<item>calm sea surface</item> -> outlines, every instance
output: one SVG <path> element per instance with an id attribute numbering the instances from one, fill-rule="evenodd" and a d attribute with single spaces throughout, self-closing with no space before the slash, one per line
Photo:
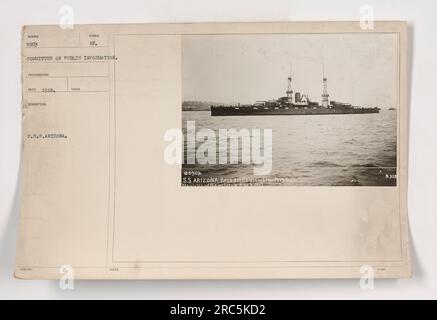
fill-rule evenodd
<path id="1" fill-rule="evenodd" d="M 183 165 L 182 170 L 183 184 L 188 185 L 259 185 L 297 185 L 320 186 L 344 185 L 373 186 L 389 186 L 396 185 L 396 110 L 381 110 L 379 114 L 325 115 L 269 116 L 245 116 L 211 117 L 209 111 L 184 111 L 182 116 L 184 132 L 186 135 L 186 120 L 195 121 L 196 129 L 208 128 L 216 131 L 218 143 L 218 129 L 249 129 L 256 128 L 273 130 L 272 148 L 273 160 L 271 174 L 264 176 L 254 176 L 252 165 L 238 164 L 216 165 Z M 257 179 L 255 183 L 252 179 Z"/>

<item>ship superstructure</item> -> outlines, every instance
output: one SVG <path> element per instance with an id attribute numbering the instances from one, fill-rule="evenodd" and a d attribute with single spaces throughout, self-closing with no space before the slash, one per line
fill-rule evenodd
<path id="1" fill-rule="evenodd" d="M 293 91 L 292 84 L 291 71 L 287 83 L 286 95 L 275 100 L 259 101 L 253 104 L 247 105 L 237 105 L 227 106 L 223 105 L 219 106 L 211 106 L 211 116 L 233 116 L 256 115 L 313 115 L 336 114 L 354 114 L 379 113 L 380 108 L 375 107 L 371 108 L 362 107 L 340 102 L 329 100 L 328 85 L 328 80 L 323 74 L 322 83 L 323 87 L 321 104 L 310 100 L 308 95 Z"/>

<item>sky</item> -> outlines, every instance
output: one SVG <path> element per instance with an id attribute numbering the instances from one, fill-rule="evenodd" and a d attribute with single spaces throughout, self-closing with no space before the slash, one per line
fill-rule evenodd
<path id="1" fill-rule="evenodd" d="M 191 100 L 230 103 L 253 103 L 259 100 L 269 100 L 284 96 L 287 86 L 287 78 L 291 70 L 294 90 L 308 95 L 311 100 L 321 102 L 323 72 L 328 80 L 329 99 L 366 107 L 397 107 L 398 69 L 398 41 L 397 34 L 379 33 L 360 33 L 358 34 L 337 34 L 255 35 L 183 35 L 182 43 L 183 100 Z"/>

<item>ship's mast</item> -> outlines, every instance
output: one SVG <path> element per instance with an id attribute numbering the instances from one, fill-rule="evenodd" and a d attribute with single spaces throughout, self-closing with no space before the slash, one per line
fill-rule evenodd
<path id="1" fill-rule="evenodd" d="M 324 64 L 323 67 L 323 72 L 322 70 L 323 76 L 323 85 L 322 102 L 322 106 L 326 108 L 329 108 L 329 95 L 327 89 L 327 78 L 325 77 L 324 70 Z"/>
<path id="2" fill-rule="evenodd" d="M 292 66 L 290 63 L 290 74 L 288 78 L 288 84 L 286 93 L 288 100 L 288 101 L 291 105 L 293 102 L 293 98 L 292 81 Z"/>

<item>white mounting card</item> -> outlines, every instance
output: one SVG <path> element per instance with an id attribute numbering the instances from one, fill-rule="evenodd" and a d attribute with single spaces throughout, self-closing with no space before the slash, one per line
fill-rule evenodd
<path id="1" fill-rule="evenodd" d="M 73 270 L 75 279 L 227 279 L 272 278 L 357 278 L 367 276 L 390 278 L 410 276 L 407 211 L 407 23 L 390 21 L 364 26 L 357 22 L 309 22 L 77 25 L 71 29 L 58 26 L 24 26 L 22 33 L 22 112 L 21 216 L 15 276 L 24 279 L 53 279 L 62 277 L 66 270 Z"/>

